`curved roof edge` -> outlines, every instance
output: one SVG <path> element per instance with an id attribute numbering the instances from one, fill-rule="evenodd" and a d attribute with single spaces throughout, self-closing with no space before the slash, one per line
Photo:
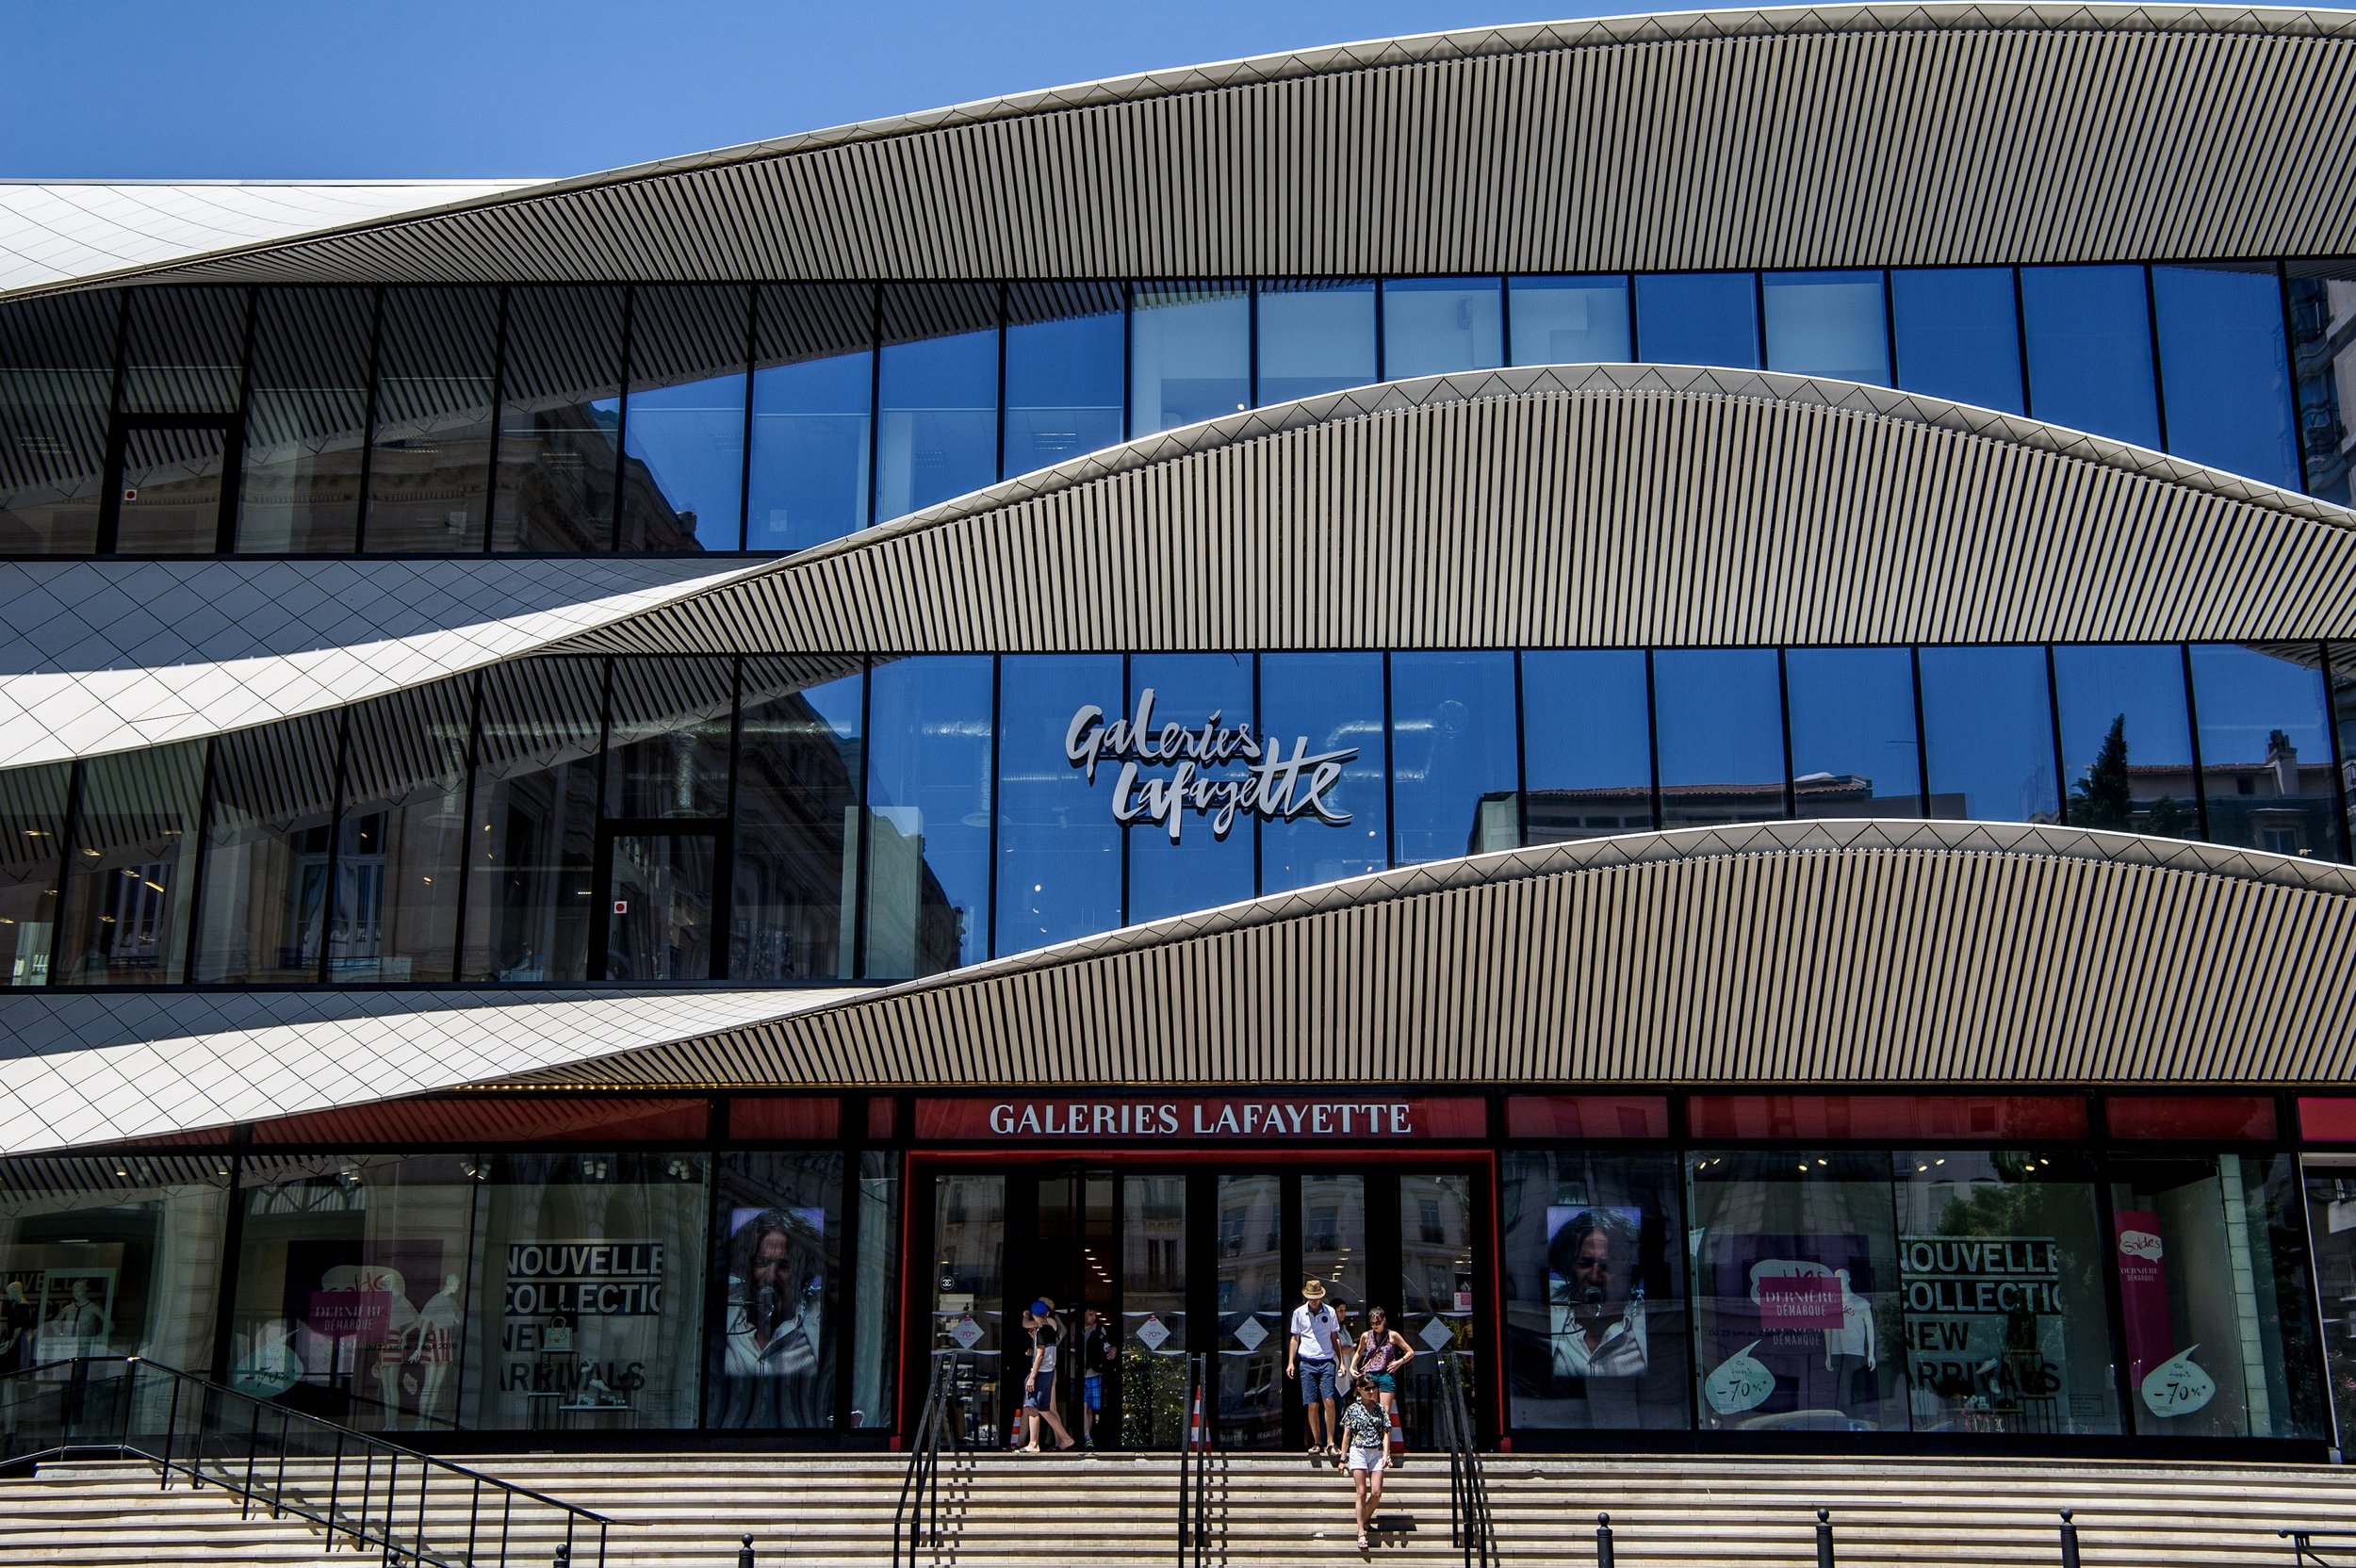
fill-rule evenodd
<path id="1" fill-rule="evenodd" d="M 2283 7 L 1940 3 L 1922 5 L 1803 6 L 1683 10 L 1452 30 L 1346 43 L 1135 74 L 981 99 L 532 184 L 526 188 L 412 209 L 285 237 L 234 245 L 0 293 L 0 301 L 163 276 L 203 263 L 268 252 L 293 243 L 362 234 L 415 220 L 524 204 L 543 198 L 943 130 L 1061 112 L 1367 70 L 1549 52 L 1693 41 L 1814 35 L 2014 30 L 2356 39 L 2356 11 Z"/>

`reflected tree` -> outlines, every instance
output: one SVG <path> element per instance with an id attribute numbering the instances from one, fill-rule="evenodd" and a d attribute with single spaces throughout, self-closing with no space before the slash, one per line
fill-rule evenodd
<path id="1" fill-rule="evenodd" d="M 2096 756 L 2081 777 L 2071 786 L 2068 820 L 2071 826 L 2121 831 L 2140 831 L 2163 837 L 2198 838 L 2195 810 L 2166 793 L 2145 805 L 2143 821 L 2136 822 L 2137 804 L 2134 799 L 2129 770 L 2129 752 L 2123 713 L 2115 717 Z"/>

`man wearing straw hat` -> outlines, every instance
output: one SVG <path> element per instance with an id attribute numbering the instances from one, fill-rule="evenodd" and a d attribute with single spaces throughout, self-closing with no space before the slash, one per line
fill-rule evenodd
<path id="1" fill-rule="evenodd" d="M 1325 1283 L 1312 1276 L 1301 1285 L 1302 1303 L 1292 1313 L 1287 1347 L 1286 1377 L 1299 1379 L 1307 1422 L 1311 1458 L 1337 1457 L 1340 1435 L 1336 1413 L 1336 1343 L 1340 1331 L 1340 1317 L 1327 1302 Z"/>

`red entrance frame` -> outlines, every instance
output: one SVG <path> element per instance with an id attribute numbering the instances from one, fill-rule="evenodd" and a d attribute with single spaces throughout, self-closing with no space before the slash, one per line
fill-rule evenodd
<path id="1" fill-rule="evenodd" d="M 1027 1168 L 1049 1166 L 1105 1168 L 1120 1173 L 1139 1169 L 1212 1167 L 1329 1168 L 1357 1165 L 1379 1168 L 1474 1170 L 1486 1184 L 1478 1203 L 1486 1244 L 1479 1272 L 1481 1306 L 1476 1308 L 1490 1385 L 1491 1424 L 1502 1450 L 1506 1446 L 1500 1198 L 1497 1149 L 1473 1146 L 1402 1149 L 1396 1144 L 1358 1142 L 1330 1145 L 1190 1146 L 1149 1152 L 1072 1144 L 992 1149 L 935 1147 L 905 1150 L 905 1185 L 901 1203 L 903 1271 L 896 1340 L 901 1384 L 889 1447 L 898 1451 L 916 1423 L 924 1391 L 905 1375 L 911 1364 L 909 1334 L 920 1309 L 916 1300 L 920 1288 L 913 1227 L 918 1182 L 940 1168 Z"/>

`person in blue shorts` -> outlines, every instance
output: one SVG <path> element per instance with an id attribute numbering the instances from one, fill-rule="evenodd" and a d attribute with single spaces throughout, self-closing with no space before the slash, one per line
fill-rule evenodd
<path id="1" fill-rule="evenodd" d="M 1311 1277 L 1301 1286 L 1302 1302 L 1292 1314 L 1287 1343 L 1286 1378 L 1298 1378 L 1306 1413 L 1310 1458 L 1338 1458 L 1340 1435 L 1336 1408 L 1337 1339 L 1345 1333 L 1339 1315 L 1327 1302 L 1325 1282 Z"/>
<path id="2" fill-rule="evenodd" d="M 1093 1429 L 1103 1413 L 1104 1375 L 1118 1364 L 1118 1355 L 1102 1312 L 1090 1306 L 1083 1310 L 1079 1349 L 1083 1398 L 1081 1444 L 1084 1449 L 1094 1450 Z"/>

